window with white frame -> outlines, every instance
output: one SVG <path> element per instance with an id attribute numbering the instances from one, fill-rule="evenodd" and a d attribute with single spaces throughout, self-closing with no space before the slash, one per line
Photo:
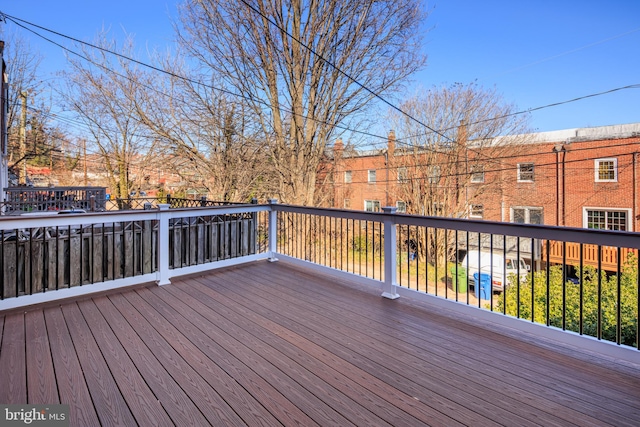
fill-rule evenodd
<path id="1" fill-rule="evenodd" d="M 484 214 L 484 206 L 481 204 L 472 204 L 471 206 L 470 204 L 469 217 L 472 218 L 483 218 Z"/>
<path id="2" fill-rule="evenodd" d="M 370 212 L 379 212 L 380 210 L 380 201 L 376 200 L 365 200 L 365 211 Z"/>
<path id="3" fill-rule="evenodd" d="M 344 208 L 346 209 L 350 209 L 351 207 L 350 203 L 350 199 L 346 198 L 345 197 L 343 204 L 344 204 Z"/>
<path id="4" fill-rule="evenodd" d="M 484 165 L 475 165 L 471 167 L 471 182 L 474 183 L 483 183 L 484 181 Z"/>
<path id="5" fill-rule="evenodd" d="M 344 172 L 344 182 L 347 183 L 351 183 L 352 181 L 352 171 L 350 170 L 348 170 Z"/>
<path id="6" fill-rule="evenodd" d="M 403 183 L 407 182 L 408 180 L 408 171 L 406 167 L 399 167 L 397 171 L 397 176 L 398 182 Z"/>
<path id="7" fill-rule="evenodd" d="M 534 182 L 534 163 L 519 163 L 517 166 L 517 182 Z"/>
<path id="8" fill-rule="evenodd" d="M 630 209 L 588 208 L 584 208 L 583 220 L 585 228 L 620 231 L 631 231 L 630 222 Z"/>
<path id="9" fill-rule="evenodd" d="M 601 159 L 595 159 L 595 182 L 617 182 L 618 179 L 617 174 L 618 170 L 617 165 L 617 158 L 605 158 Z"/>
<path id="10" fill-rule="evenodd" d="M 512 207 L 511 210 L 511 222 L 515 223 L 526 224 L 543 224 L 543 208 L 539 207 Z"/>
<path id="11" fill-rule="evenodd" d="M 403 213 L 406 213 L 406 202 L 402 201 L 398 201 L 396 202 L 397 212 Z"/>
<path id="12" fill-rule="evenodd" d="M 431 184 L 436 184 L 440 181 L 441 175 L 440 167 L 438 166 L 433 166 L 429 168 L 428 177 L 428 182 Z"/>
<path id="13" fill-rule="evenodd" d="M 368 182 L 371 183 L 375 183 L 376 181 L 376 170 L 368 170 Z"/>

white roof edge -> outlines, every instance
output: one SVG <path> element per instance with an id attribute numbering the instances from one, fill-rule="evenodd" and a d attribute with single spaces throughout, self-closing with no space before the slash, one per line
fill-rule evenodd
<path id="1" fill-rule="evenodd" d="M 640 137 L 640 123 L 631 123 L 629 124 L 622 124 L 592 127 L 576 128 L 532 133 L 513 135 L 499 136 L 485 140 L 472 140 L 468 141 L 468 146 L 487 146 L 512 143 L 521 144 L 551 143 L 568 142 L 583 140 L 613 139 L 620 138 Z M 372 150 L 356 150 L 344 153 L 342 157 L 347 158 L 373 156 L 379 155 L 384 152 L 384 149 L 374 149 Z M 334 151 L 330 148 L 326 151 L 332 154 Z"/>
<path id="2" fill-rule="evenodd" d="M 523 135 L 518 135 L 522 137 L 527 136 L 530 141 L 535 143 L 554 142 L 563 142 L 574 139 L 592 139 L 622 137 L 640 136 L 640 123 L 633 123 L 629 124 L 624 124 L 593 127 L 567 129 L 534 133 Z"/>

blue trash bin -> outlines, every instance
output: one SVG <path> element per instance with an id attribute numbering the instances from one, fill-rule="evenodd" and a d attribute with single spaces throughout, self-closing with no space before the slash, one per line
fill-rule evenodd
<path id="1" fill-rule="evenodd" d="M 477 298 L 482 299 L 489 300 L 491 295 L 492 290 L 491 281 L 491 277 L 489 274 L 481 273 L 479 276 L 477 272 L 473 274 L 473 276 L 475 283 L 475 294 Z"/>

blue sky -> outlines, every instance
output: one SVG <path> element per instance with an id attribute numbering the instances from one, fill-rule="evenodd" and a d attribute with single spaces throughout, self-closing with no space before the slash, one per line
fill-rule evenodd
<path id="1" fill-rule="evenodd" d="M 429 87 L 459 82 L 469 83 L 475 80 L 482 86 L 497 88 L 507 102 L 515 104 L 519 110 L 525 110 L 640 83 L 640 0 L 611 0 L 607 2 L 591 0 L 443 0 L 427 3 L 431 13 L 427 21 L 426 48 L 428 67 L 414 78 L 414 85 Z M 164 48 L 172 39 L 171 15 L 175 17 L 177 0 L 140 0 L 120 1 L 63 0 L 53 1 L 5 0 L 0 8 L 2 12 L 82 40 L 91 41 L 101 27 L 109 28 L 115 38 L 125 31 L 135 34 L 136 45 L 143 59 L 145 49 Z M 531 128 L 539 131 L 640 122 L 640 87 L 590 98 L 560 106 L 542 109 L 531 113 Z M 56 70 L 64 66 L 64 58 L 60 49 L 20 29 L 45 59 L 42 69 L 43 78 L 50 78 Z M 14 24 L 2 24 L 3 31 L 13 31 Z"/>

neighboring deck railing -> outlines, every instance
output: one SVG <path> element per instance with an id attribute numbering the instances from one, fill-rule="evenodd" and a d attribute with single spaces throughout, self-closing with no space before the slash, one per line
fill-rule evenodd
<path id="1" fill-rule="evenodd" d="M 156 197 L 141 197 L 107 198 L 105 187 L 10 187 L 4 189 L 7 193 L 7 200 L 0 202 L 0 215 L 20 215 L 24 213 L 49 212 L 54 212 L 72 210 L 83 210 L 87 212 L 99 212 L 119 210 L 134 210 L 155 209 L 161 204 L 168 204 L 172 208 L 189 208 L 227 206 L 238 204 L 233 202 L 210 200 L 203 196 L 197 199 L 174 197 L 169 194 Z"/>
<path id="2" fill-rule="evenodd" d="M 6 196 L 6 200 L 0 202 L 0 213 L 3 215 L 7 214 L 11 215 L 23 212 L 56 211 L 74 209 L 79 209 L 97 211 L 104 211 L 106 203 L 106 189 L 103 187 L 33 187 L 22 186 L 18 187 L 9 187 L 4 189 Z"/>
<path id="3" fill-rule="evenodd" d="M 0 310 L 62 297 L 147 282 L 168 283 L 172 277 L 265 258 L 284 259 L 378 285 L 385 297 L 394 298 L 401 294 L 427 295 L 492 312 L 626 346 L 637 348 L 640 269 L 636 254 L 640 246 L 640 235 L 635 233 L 487 222 L 396 214 L 391 207 L 380 213 L 301 207 L 273 203 L 266 205 L 241 205 L 169 210 L 167 204 L 151 210 L 40 217 L 9 217 L 0 219 L 0 260 L 3 272 L 0 278 Z M 612 252 L 616 254 L 614 271 L 605 269 Z M 523 263 L 511 261 L 523 258 Z"/>
<path id="4" fill-rule="evenodd" d="M 198 199 L 192 199 L 173 197 L 170 194 L 163 197 L 141 197 L 119 198 L 110 199 L 106 201 L 105 206 L 107 211 L 120 210 L 156 209 L 161 204 L 168 204 L 172 209 L 183 208 L 194 208 L 207 207 L 228 206 L 238 204 L 233 202 L 209 200 L 205 197 Z"/>

